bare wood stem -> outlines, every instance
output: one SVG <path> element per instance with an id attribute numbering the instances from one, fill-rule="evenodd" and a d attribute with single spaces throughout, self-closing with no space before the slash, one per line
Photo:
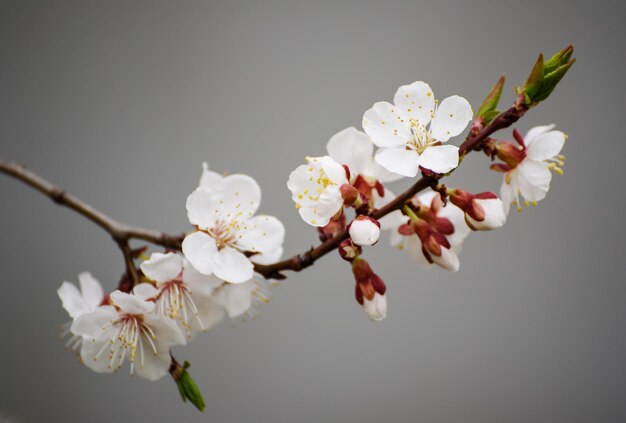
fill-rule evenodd
<path id="1" fill-rule="evenodd" d="M 134 286 L 139 280 L 129 240 L 140 240 L 171 249 L 180 250 L 185 234 L 173 235 L 120 223 L 71 194 L 58 187 L 21 165 L 14 162 L 0 159 L 0 171 L 23 182 L 47 196 L 56 203 L 71 209 L 90 220 L 110 234 L 123 253 L 127 273 Z M 312 265 L 320 258 L 336 248 L 344 240 L 348 238 L 347 230 L 343 230 L 335 236 L 302 253 L 270 265 L 255 264 L 255 271 L 267 278 L 284 279 L 283 271 L 300 271 Z M 498 130 L 509 127 L 524 115 L 528 108 L 517 102 L 512 107 L 495 118 L 489 125 L 471 132 L 459 149 L 459 153 L 462 158 L 471 151 L 481 148 L 481 143 Z M 374 218 L 379 219 L 400 208 L 415 195 L 425 189 L 436 184 L 444 175 L 425 175 L 392 201 L 380 209 L 375 210 L 370 214 Z"/>

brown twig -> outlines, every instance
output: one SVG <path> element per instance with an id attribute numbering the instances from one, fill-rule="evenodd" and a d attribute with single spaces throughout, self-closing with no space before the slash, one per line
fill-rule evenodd
<path id="1" fill-rule="evenodd" d="M 173 235 L 123 224 L 113 219 L 74 196 L 68 193 L 17 163 L 0 159 L 0 171 L 25 183 L 52 199 L 55 203 L 70 208 L 93 222 L 109 233 L 122 251 L 128 275 L 134 283 L 138 282 L 138 277 L 129 243 L 131 239 L 141 240 L 170 249 L 180 250 L 185 234 Z M 284 279 L 283 271 L 300 271 L 310 266 L 320 258 L 336 248 L 349 234 L 344 230 L 333 237 L 303 253 L 270 265 L 255 264 L 255 271 L 267 278 Z M 472 150 L 481 148 L 481 143 L 495 132 L 510 126 L 523 116 L 528 109 L 517 101 L 514 106 L 499 115 L 487 126 L 477 131 L 471 131 L 459 149 L 460 156 L 464 156 Z M 416 194 L 430 186 L 434 186 L 444 175 L 426 175 L 385 206 L 372 212 L 371 217 L 379 219 L 400 208 Z"/>

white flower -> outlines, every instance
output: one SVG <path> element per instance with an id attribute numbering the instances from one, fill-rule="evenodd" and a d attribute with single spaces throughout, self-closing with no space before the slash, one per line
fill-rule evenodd
<path id="1" fill-rule="evenodd" d="M 275 259 L 282 254 L 282 245 L 284 238 L 284 226 L 276 217 L 263 215 L 254 216 L 260 204 L 261 192 L 257 183 L 249 176 L 234 173 L 216 182 L 212 188 L 203 185 L 199 187 L 188 197 L 186 205 L 190 222 L 197 227 L 197 231 L 186 236 L 182 245 L 183 254 L 199 272 L 205 275 L 215 274 L 219 278 L 235 283 L 241 283 L 253 278 L 253 262 L 264 263 Z"/>
<path id="2" fill-rule="evenodd" d="M 350 182 L 354 183 L 359 175 L 373 186 L 377 181 L 382 183 L 387 182 L 393 182 L 403 177 L 390 172 L 378 164 L 374 159 L 374 144 L 367 134 L 353 127 L 348 127 L 331 137 L 327 145 L 327 151 L 330 157 L 340 164 L 348 166 L 350 173 Z"/>
<path id="3" fill-rule="evenodd" d="M 403 219 L 404 223 L 398 227 L 392 232 L 391 245 L 407 252 L 414 260 L 416 264 L 425 267 L 430 267 L 433 263 L 449 271 L 458 271 L 460 264 L 458 257 L 463 241 L 470 231 L 464 220 L 464 213 L 457 207 L 449 202 L 445 207 L 438 192 L 427 190 L 417 196 L 415 202 L 419 209 L 414 221 L 407 222 L 408 218 Z"/>
<path id="4" fill-rule="evenodd" d="M 81 315 L 73 323 L 72 332 L 82 336 L 81 358 L 86 366 L 98 373 L 110 373 L 121 367 L 125 359 L 129 359 L 131 375 L 135 372 L 140 376 L 149 380 L 156 380 L 167 374 L 171 362 L 170 347 L 174 345 L 185 345 L 185 338 L 179 328 L 172 320 L 154 313 L 155 303 L 147 301 L 140 295 L 133 295 L 114 290 L 110 295 L 110 305 L 101 306 L 93 311 Z"/>
<path id="5" fill-rule="evenodd" d="M 363 115 L 363 128 L 375 144 L 380 148 L 376 154 L 375 160 L 387 170 L 403 176 L 413 177 L 417 175 L 420 166 L 437 173 L 446 173 L 457 167 L 459 158 L 457 146 L 442 144 L 463 131 L 472 118 L 473 112 L 467 100 L 458 96 L 452 96 L 444 99 L 438 107 L 429 84 L 419 81 L 408 85 L 400 86 L 394 97 L 394 104 L 386 102 L 378 102 Z"/>
<path id="6" fill-rule="evenodd" d="M 521 211 L 521 204 L 519 200 L 520 193 L 526 201 L 526 205 L 537 202 L 544 199 L 549 189 L 552 176 L 550 169 L 561 175 L 564 157 L 560 154 L 566 139 L 564 132 L 553 130 L 554 124 L 532 128 L 522 140 L 518 133 L 516 137 L 519 146 L 509 142 L 497 142 L 497 154 L 505 163 L 491 166 L 494 169 L 505 172 L 500 192 L 507 215 L 512 202 L 518 206 L 518 210 Z"/>
<path id="7" fill-rule="evenodd" d="M 363 304 L 362 306 L 366 314 L 371 320 L 376 321 L 380 321 L 385 319 L 387 315 L 387 301 L 385 293 L 382 295 L 376 292 L 372 300 L 368 300 L 365 296 L 363 299 Z"/>
<path id="8" fill-rule="evenodd" d="M 257 306 L 261 303 L 268 303 L 271 295 L 269 289 L 276 282 L 267 280 L 260 276 L 256 275 L 253 279 L 243 284 L 236 284 L 224 283 L 220 288 L 216 289 L 215 296 L 218 301 L 226 310 L 229 317 L 234 318 L 240 317 L 245 315 L 254 319 L 258 316 Z"/>
<path id="9" fill-rule="evenodd" d="M 349 236 L 356 245 L 367 246 L 375 244 L 378 240 L 380 236 L 380 223 L 377 221 L 367 216 L 359 215 L 349 224 Z"/>
<path id="10" fill-rule="evenodd" d="M 340 190 L 341 185 L 349 183 L 345 169 L 328 155 L 321 157 L 306 157 L 308 164 L 301 165 L 291 172 L 287 185 L 292 194 L 292 198 L 300 215 L 304 221 L 313 226 L 322 227 L 327 225 L 331 218 L 343 209 L 343 200 Z"/>
<path id="11" fill-rule="evenodd" d="M 154 298 L 156 303 L 156 312 L 175 321 L 188 339 L 192 339 L 198 332 L 209 330 L 224 318 L 224 309 L 211 295 L 214 288 L 222 284 L 214 277 L 201 274 L 184 258 L 174 253 L 153 253 L 149 260 L 142 262 L 140 266 L 145 276 L 154 282 L 157 288 L 145 282 L 135 287 L 134 292 L 140 292 L 145 298 Z"/>
<path id="12" fill-rule="evenodd" d="M 218 173 L 210 170 L 207 162 L 202 162 L 202 173 L 199 182 L 199 186 L 211 190 L 216 189 L 224 177 Z"/>
<path id="13" fill-rule="evenodd" d="M 57 291 L 57 293 L 62 302 L 62 306 L 67 312 L 73 321 L 80 316 L 96 309 L 102 302 L 104 298 L 104 292 L 99 282 L 88 272 L 79 273 L 78 280 L 79 278 L 80 292 L 74 284 L 64 281 L 61 286 Z M 64 330 L 61 336 L 70 336 L 65 345 L 69 350 L 76 351 L 80 347 L 82 338 L 71 332 L 71 321 L 64 325 Z"/>

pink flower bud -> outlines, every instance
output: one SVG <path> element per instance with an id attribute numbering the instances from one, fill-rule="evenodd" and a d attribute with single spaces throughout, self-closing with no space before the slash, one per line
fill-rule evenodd
<path id="1" fill-rule="evenodd" d="M 380 236 L 380 223 L 376 220 L 367 216 L 359 215 L 352 221 L 348 227 L 349 233 L 352 240 L 356 245 L 367 246 L 375 244 L 378 240 Z"/>
<path id="2" fill-rule="evenodd" d="M 477 194 L 471 194 L 459 188 L 454 190 L 449 190 L 449 197 L 451 202 L 465 212 L 465 221 L 472 230 L 478 230 L 482 231 L 491 230 L 503 226 L 506 220 L 506 215 L 503 203 L 496 195 L 490 192 L 485 192 Z"/>
<path id="3" fill-rule="evenodd" d="M 347 184 L 343 184 L 340 188 L 340 192 L 346 206 L 351 206 L 356 203 L 359 199 L 360 195 L 358 189 L 351 185 Z"/>
<path id="4" fill-rule="evenodd" d="M 371 320 L 376 321 L 380 321 L 385 319 L 387 314 L 387 304 L 386 295 L 375 293 L 373 300 L 369 300 L 364 298 L 363 308 L 366 314 Z"/>
<path id="5" fill-rule="evenodd" d="M 452 248 L 447 238 L 441 233 L 436 230 L 430 225 L 422 221 L 418 221 L 415 225 L 415 232 L 420 239 L 422 246 L 422 253 L 429 263 L 434 263 L 448 271 L 455 272 L 459 270 L 460 264 L 457 254 Z"/>
<path id="6" fill-rule="evenodd" d="M 362 250 L 360 246 L 354 244 L 350 239 L 346 239 L 339 244 L 338 249 L 339 254 L 341 258 L 349 262 L 351 262 L 361 254 Z"/>
<path id="7" fill-rule="evenodd" d="M 499 198 L 494 195 L 494 198 L 476 198 L 473 202 L 473 213 L 466 213 L 466 221 L 469 227 L 474 230 L 485 231 L 495 229 L 503 226 L 506 221 L 506 214 L 503 203 Z M 474 216 L 480 217 L 478 219 L 474 218 Z"/>
<path id="8" fill-rule="evenodd" d="M 367 315 L 371 320 L 378 321 L 383 320 L 386 316 L 387 312 L 386 291 L 386 286 L 380 277 L 374 273 L 365 259 L 357 258 L 352 263 L 352 269 L 356 280 L 355 293 L 357 301 L 363 308 Z"/>

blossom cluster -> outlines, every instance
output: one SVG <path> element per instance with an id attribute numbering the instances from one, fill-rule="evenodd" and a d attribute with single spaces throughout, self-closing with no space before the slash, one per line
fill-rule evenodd
<path id="1" fill-rule="evenodd" d="M 460 266 L 459 255 L 464 241 L 471 231 L 487 231 L 504 226 L 511 202 L 521 210 L 519 195 L 523 196 L 526 204 L 535 204 L 544 198 L 549 188 L 552 170 L 561 174 L 564 157 L 560 155 L 566 136 L 551 125 L 533 128 L 523 138 L 516 129 L 513 136 L 516 142 L 488 140 L 483 147 L 486 153 L 503 161 L 492 165 L 491 169 L 505 173 L 499 196 L 489 191 L 472 194 L 460 188 L 452 189 L 437 183 L 411 198 L 400 207 L 378 220 L 371 216 L 395 199 L 395 195 L 384 185 L 405 178 L 412 178 L 420 174 L 431 177 L 451 173 L 460 162 L 459 147 L 449 143 L 472 123 L 472 131 L 478 131 L 484 123 L 479 117 L 475 118 L 469 102 L 461 96 L 453 95 L 439 102 L 428 84 L 419 81 L 398 88 L 391 103 L 383 101 L 376 103 L 363 114 L 362 131 L 352 127 L 343 130 L 329 139 L 326 156 L 309 157 L 291 173 L 287 184 L 298 212 L 305 222 L 318 228 L 322 235 L 333 235 L 346 228 L 350 238 L 339 246 L 339 254 L 351 263 L 356 281 L 356 299 L 372 320 L 383 320 L 386 314 L 385 284 L 362 257 L 362 247 L 376 244 L 382 230 L 390 232 L 390 245 L 408 253 L 416 264 L 426 267 L 435 265 L 449 271 L 458 271 Z M 354 209 L 353 219 L 346 218 L 347 209 Z"/>
<path id="2" fill-rule="evenodd" d="M 504 226 L 512 203 L 520 210 L 545 198 L 550 186 L 552 171 L 561 175 L 565 158 L 560 154 L 567 137 L 551 125 L 534 127 L 523 136 L 515 129 L 512 141 L 487 138 L 478 147 L 493 160 L 500 159 L 490 168 L 504 174 L 499 196 L 489 190 L 475 193 L 441 184 L 440 179 L 457 168 L 466 151 L 450 142 L 470 127 L 470 135 L 484 128 L 493 109 L 483 105 L 476 117 L 468 100 L 456 95 L 438 101 L 428 83 L 419 81 L 398 88 L 392 102 L 376 102 L 362 117 L 362 130 L 349 127 L 332 136 L 326 145 L 327 155 L 309 157 L 289 175 L 287 186 L 299 215 L 308 224 L 316 228 L 322 241 L 334 241 L 341 258 L 350 263 L 355 280 L 355 298 L 370 319 L 380 321 L 387 316 L 387 285 L 363 257 L 363 249 L 377 244 L 383 232 L 388 232 L 390 245 L 407 253 L 416 264 L 425 267 L 436 266 L 452 272 L 460 270 L 459 256 L 464 242 L 472 231 L 488 231 Z M 126 360 L 130 365 L 130 372 L 154 381 L 167 374 L 171 364 L 170 347 L 188 343 L 199 333 L 211 329 L 226 317 L 254 315 L 256 303 L 268 301 L 272 273 L 259 273 L 257 269 L 277 263 L 283 254 L 284 226 L 276 217 L 256 214 L 261 202 L 261 189 L 253 178 L 242 174 L 222 175 L 209 170 L 205 162 L 199 185 L 186 199 L 187 218 L 194 229 L 187 233 L 178 250 L 155 251 L 149 257 L 141 250 L 130 260 L 143 259 L 138 268 L 131 268 L 140 278 L 132 284 L 121 283 L 117 290 L 108 294 L 88 272 L 79 275 L 79 288 L 65 281 L 57 292 L 72 320 L 66 327 L 67 347 L 79 353 L 83 363 L 96 372 L 108 373 L 120 368 Z M 395 196 L 388 186 L 404 178 L 416 178 L 419 174 L 428 181 L 427 188 L 414 195 Z M 128 270 L 122 282 L 130 277 Z"/>
<path id="3" fill-rule="evenodd" d="M 261 192 L 257 183 L 250 176 L 237 174 L 224 177 L 209 170 L 205 162 L 199 186 L 187 199 L 188 219 L 196 229 L 185 237 L 182 246 L 183 255 L 173 252 L 154 252 L 140 264 L 141 281 L 128 292 L 119 289 L 106 295 L 99 282 L 88 273 L 79 274 L 79 288 L 65 281 L 57 292 L 64 307 L 72 319 L 66 330 L 68 336 L 67 347 L 79 353 L 83 363 L 96 372 L 107 373 L 117 370 L 127 359 L 130 364 L 130 372 L 150 380 L 156 380 L 167 374 L 171 362 L 170 347 L 177 345 L 184 345 L 201 332 L 207 331 L 224 319 L 255 314 L 256 303 L 268 301 L 271 282 L 254 273 L 252 264 L 278 261 L 283 251 L 284 228 L 281 222 L 273 216 L 255 215 L 261 201 Z"/>

